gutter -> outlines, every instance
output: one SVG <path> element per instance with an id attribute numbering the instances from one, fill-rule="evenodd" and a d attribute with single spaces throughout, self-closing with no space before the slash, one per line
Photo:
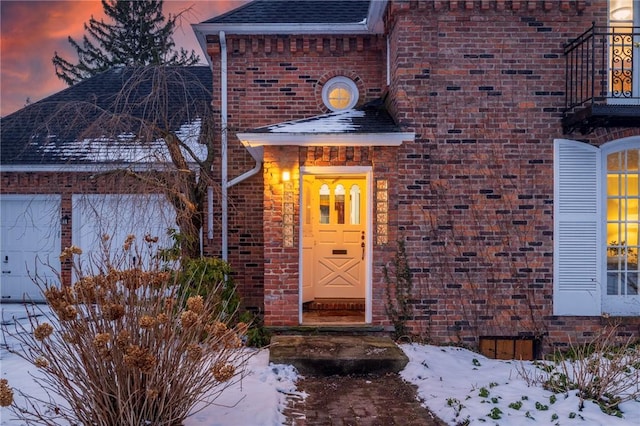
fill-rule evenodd
<path id="1" fill-rule="evenodd" d="M 220 31 L 219 35 L 220 39 L 221 53 L 221 150 L 221 179 L 222 227 L 221 231 L 222 257 L 224 261 L 228 261 L 228 197 L 228 155 L 227 150 L 228 146 L 227 135 L 228 131 L 227 127 L 228 116 L 227 105 L 228 101 L 227 96 L 227 48 L 225 35 L 224 31 Z M 213 215 L 213 211 L 210 211 L 209 215 Z"/>

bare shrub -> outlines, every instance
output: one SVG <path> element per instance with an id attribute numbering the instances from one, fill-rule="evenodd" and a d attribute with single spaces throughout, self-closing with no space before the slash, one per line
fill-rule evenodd
<path id="1" fill-rule="evenodd" d="M 413 315 L 411 300 L 413 287 L 411 270 L 408 263 L 405 241 L 399 239 L 397 251 L 392 262 L 392 267 L 388 268 L 385 264 L 383 270 L 386 286 L 385 290 L 386 298 L 385 310 L 394 327 L 394 337 L 397 339 L 410 337 L 410 331 L 407 325 L 407 321 L 411 319 Z"/>
<path id="2" fill-rule="evenodd" d="M 555 353 L 553 363 L 537 363 L 538 373 L 526 372 L 525 368 L 519 368 L 518 373 L 530 384 L 541 384 L 547 389 L 556 393 L 565 393 L 571 390 L 577 390 L 580 400 L 581 410 L 585 400 L 592 400 L 598 403 L 603 411 L 610 414 L 619 414 L 619 403 L 640 399 L 640 346 L 631 337 L 621 340 L 618 336 L 618 327 L 613 325 L 604 327 L 587 344 L 581 345 L 570 342 L 569 351 Z"/>
<path id="3" fill-rule="evenodd" d="M 129 237 L 121 254 L 106 253 L 79 267 L 80 249 L 75 246 L 64 250 L 60 260 L 71 262 L 75 279 L 74 285 L 58 287 L 36 278 L 51 310 L 28 304 L 29 326 L 17 324 L 10 330 L 3 324 L 3 331 L 19 343 L 8 350 L 39 368 L 33 378 L 45 393 L 45 398 L 31 396 L 14 389 L 26 406 L 21 406 L 14 400 L 10 408 L 17 418 L 29 424 L 58 424 L 63 423 L 92 425 L 179 425 L 186 417 L 213 402 L 227 387 L 241 378 L 250 352 L 242 349 L 242 339 L 247 327 L 241 323 L 234 326 L 230 324 L 231 315 L 220 296 L 224 289 L 224 282 L 203 282 L 195 275 L 190 276 L 192 288 L 208 288 L 195 294 L 185 292 L 177 285 L 178 275 L 152 252 L 153 240 L 148 238 L 145 253 L 137 249 Z"/>

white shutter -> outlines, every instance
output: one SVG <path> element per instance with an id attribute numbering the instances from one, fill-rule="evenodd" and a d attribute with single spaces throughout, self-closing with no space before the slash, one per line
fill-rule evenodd
<path id="1" fill-rule="evenodd" d="M 554 315 L 601 315 L 601 294 L 600 277 L 601 263 L 600 212 L 601 208 L 599 200 L 600 149 L 582 142 L 558 139 L 554 141 L 554 278 L 553 311 Z"/>

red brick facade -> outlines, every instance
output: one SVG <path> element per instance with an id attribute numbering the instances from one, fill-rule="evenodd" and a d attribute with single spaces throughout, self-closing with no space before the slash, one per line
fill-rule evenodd
<path id="1" fill-rule="evenodd" d="M 390 50 L 390 87 L 386 86 L 386 43 L 384 37 L 229 36 L 229 127 L 238 131 L 324 113 L 318 87 L 332 75 L 346 75 L 358 81 L 362 103 L 388 93 L 387 105 L 402 129 L 416 132 L 415 140 L 396 148 L 300 147 L 265 148 L 263 186 L 258 178 L 231 191 L 232 199 L 249 208 L 233 219 L 231 262 L 236 266 L 240 280 L 260 297 L 259 279 L 264 264 L 264 316 L 268 325 L 298 325 L 298 246 L 282 248 L 282 187 L 277 183 L 282 165 L 293 170 L 310 165 L 372 165 L 374 177 L 390 180 L 390 244 L 374 247 L 372 287 L 373 324 L 390 325 L 384 309 L 385 285 L 382 270 L 396 252 L 394 240 L 405 239 L 415 284 L 413 331 L 436 342 L 456 342 L 477 345 L 479 336 L 537 336 L 553 342 L 588 336 L 605 321 L 601 318 L 553 317 L 553 139 L 563 137 L 561 119 L 565 86 L 563 44 L 589 27 L 592 21 L 606 23 L 606 2 L 544 1 L 392 1 L 385 17 Z M 601 129 L 585 138 L 596 144 L 636 134 L 638 129 Z M 214 73 L 220 68 L 218 39 L 208 38 Z M 230 158 L 245 158 L 238 172 L 251 167 L 250 158 L 236 142 Z M 629 332 L 638 333 L 638 319 L 625 319 Z M 243 237 L 258 244 L 242 247 Z M 296 198 L 298 177 L 294 171 Z M 253 204 L 261 196 L 264 204 Z"/>
<path id="2" fill-rule="evenodd" d="M 414 281 L 413 318 L 408 322 L 414 332 L 434 342 L 477 345 L 481 336 L 534 336 L 550 344 L 585 338 L 611 319 L 596 317 L 553 317 L 553 140 L 557 138 L 582 139 L 596 145 L 627 136 L 640 134 L 638 128 L 601 128 L 588 135 L 562 135 L 561 119 L 565 92 L 563 44 L 587 29 L 594 22 L 607 25 L 607 2 L 576 1 L 391 1 L 385 15 L 385 35 L 318 36 L 312 35 L 227 35 L 229 175 L 230 180 L 255 166 L 252 158 L 235 135 L 258 127 L 327 113 L 320 96 L 323 83 L 340 74 L 354 79 L 360 92 L 359 106 L 385 95 L 388 109 L 403 131 L 415 132 L 415 139 L 398 147 L 312 146 L 264 147 L 263 172 L 229 189 L 229 259 L 246 306 L 264 313 L 267 326 L 291 326 L 299 324 L 299 205 L 294 211 L 294 247 L 283 247 L 283 189 L 279 170 L 292 169 L 293 198 L 299 198 L 299 168 L 303 166 L 371 166 L 374 179 L 387 179 L 389 188 L 389 244 L 375 245 L 372 257 L 372 324 L 391 327 L 385 311 L 385 282 L 383 270 L 397 252 L 396 240 L 404 239 Z M 102 191 L 108 189 L 89 182 L 85 175 L 68 176 L 3 173 L 2 192 L 59 192 L 62 187 L 64 212 L 70 209 L 69 195 L 72 191 Z M 221 50 L 219 37 L 208 35 L 207 45 L 214 75 L 214 113 L 220 114 Z M 214 239 L 203 241 L 206 255 L 220 256 L 220 224 L 214 223 Z M 621 318 L 627 333 L 640 333 L 640 317 Z M 221 215 L 219 195 L 214 205 L 214 218 Z M 387 65 L 387 36 L 390 61 Z"/>

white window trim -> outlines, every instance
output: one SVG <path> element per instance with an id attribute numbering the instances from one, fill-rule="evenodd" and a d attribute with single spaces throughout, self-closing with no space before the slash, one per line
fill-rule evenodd
<path id="1" fill-rule="evenodd" d="M 607 274 L 606 263 L 606 240 L 600 242 L 602 251 L 601 260 L 602 303 L 602 313 L 614 316 L 640 316 L 640 295 L 634 296 L 622 296 L 608 295 L 606 291 Z M 602 183 L 607 182 L 607 169 L 606 165 L 607 157 L 610 153 L 632 149 L 636 149 L 640 148 L 640 136 L 635 136 L 612 141 L 601 146 L 601 159 L 602 165 L 599 178 Z M 607 198 L 606 185 L 602 185 L 603 189 L 599 195 L 599 202 L 601 206 L 606 206 Z M 601 223 L 601 235 L 606 235 L 606 212 L 603 207 Z"/>
<path id="2" fill-rule="evenodd" d="M 357 103 L 359 99 L 359 91 L 354 81 L 346 77 L 342 76 L 338 76 L 332 78 L 325 83 L 322 90 L 322 97 L 324 105 L 332 111 L 336 112 L 341 111 L 352 109 Z M 334 108 L 331 104 L 329 100 L 329 94 L 332 88 L 336 86 L 336 85 L 345 86 L 351 91 L 351 98 L 350 102 L 347 107 L 339 109 Z"/>

